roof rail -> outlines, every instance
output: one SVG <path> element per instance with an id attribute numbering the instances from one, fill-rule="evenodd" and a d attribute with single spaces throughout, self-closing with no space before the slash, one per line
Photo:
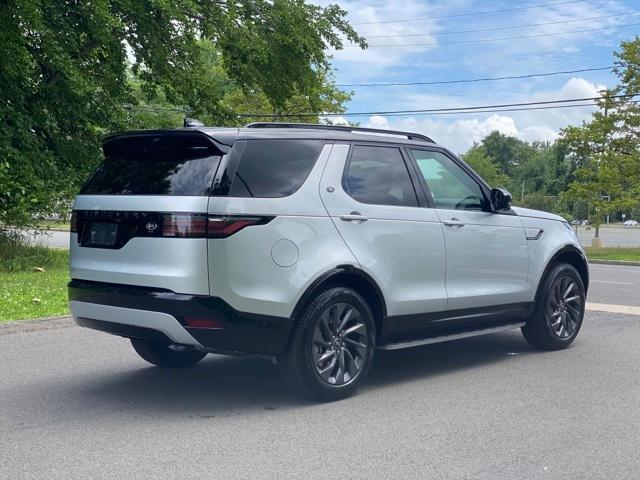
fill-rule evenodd
<path id="1" fill-rule="evenodd" d="M 377 134 L 403 136 L 410 140 L 419 140 L 431 143 L 435 143 L 430 137 L 421 134 L 408 132 L 380 129 L 360 127 L 356 127 L 339 125 L 330 125 L 303 123 L 269 122 L 252 122 L 244 126 L 247 128 L 290 128 L 307 129 L 330 130 L 358 133 L 360 132 Z"/>

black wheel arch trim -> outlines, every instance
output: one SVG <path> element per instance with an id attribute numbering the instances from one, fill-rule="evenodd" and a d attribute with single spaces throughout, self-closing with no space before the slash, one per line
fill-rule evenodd
<path id="1" fill-rule="evenodd" d="M 312 282 L 302 295 L 294 308 L 292 315 L 292 319 L 297 319 L 302 309 L 319 289 L 333 278 L 346 274 L 354 275 L 365 281 L 374 291 L 377 298 L 380 310 L 380 320 L 384 319 L 387 315 L 386 303 L 382 291 L 375 280 L 368 274 L 359 268 L 352 265 L 338 265 L 338 266 L 322 274 Z"/>
<path id="2" fill-rule="evenodd" d="M 566 245 L 553 254 L 553 255 L 546 264 L 542 275 L 539 280 L 536 292 L 535 301 L 532 308 L 534 308 L 537 303 L 544 280 L 549 272 L 561 257 L 567 254 L 576 255 L 581 259 L 581 268 L 576 267 L 580 275 L 584 285 L 585 295 L 587 294 L 589 283 L 589 268 L 587 259 L 582 251 L 574 245 Z"/>

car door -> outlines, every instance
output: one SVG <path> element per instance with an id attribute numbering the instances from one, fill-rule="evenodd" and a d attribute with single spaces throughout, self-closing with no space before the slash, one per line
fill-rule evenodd
<path id="1" fill-rule="evenodd" d="M 432 199 L 435 210 L 443 225 L 446 248 L 446 287 L 448 296 L 447 311 L 453 311 L 495 306 L 512 306 L 527 301 L 528 287 L 528 254 L 526 236 L 521 220 L 518 216 L 509 212 L 495 213 L 491 211 L 488 196 L 488 189 L 481 184 L 464 164 L 444 150 L 408 147 L 419 172 L 428 196 Z"/>
<path id="2" fill-rule="evenodd" d="M 426 199 L 407 155 L 399 145 L 362 144 L 335 144 L 321 181 L 320 190 L 322 200 L 336 227 L 364 271 L 376 281 L 384 295 L 388 316 L 408 316 L 430 312 L 442 312 L 446 308 L 444 235 L 440 221 L 435 211 L 426 207 Z M 385 329 L 398 331 L 410 329 L 410 319 L 387 322 Z"/>

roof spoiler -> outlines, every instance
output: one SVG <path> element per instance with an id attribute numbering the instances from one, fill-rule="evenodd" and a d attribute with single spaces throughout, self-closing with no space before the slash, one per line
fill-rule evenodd
<path id="1" fill-rule="evenodd" d="M 188 117 L 184 117 L 183 126 L 183 127 L 188 128 L 204 127 L 204 123 L 197 119 L 192 118 Z"/>

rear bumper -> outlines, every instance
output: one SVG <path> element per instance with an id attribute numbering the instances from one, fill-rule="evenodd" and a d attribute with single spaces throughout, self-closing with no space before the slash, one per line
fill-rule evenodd
<path id="1" fill-rule="evenodd" d="M 178 294 L 167 290 L 73 279 L 68 286 L 71 311 L 78 325 L 130 338 L 140 338 L 208 348 L 222 352 L 236 352 L 277 355 L 285 351 L 292 325 L 292 319 L 237 311 L 220 298 L 211 296 Z M 188 326 L 190 319 L 200 320 L 205 319 L 214 320 L 222 328 L 196 328 Z"/>

